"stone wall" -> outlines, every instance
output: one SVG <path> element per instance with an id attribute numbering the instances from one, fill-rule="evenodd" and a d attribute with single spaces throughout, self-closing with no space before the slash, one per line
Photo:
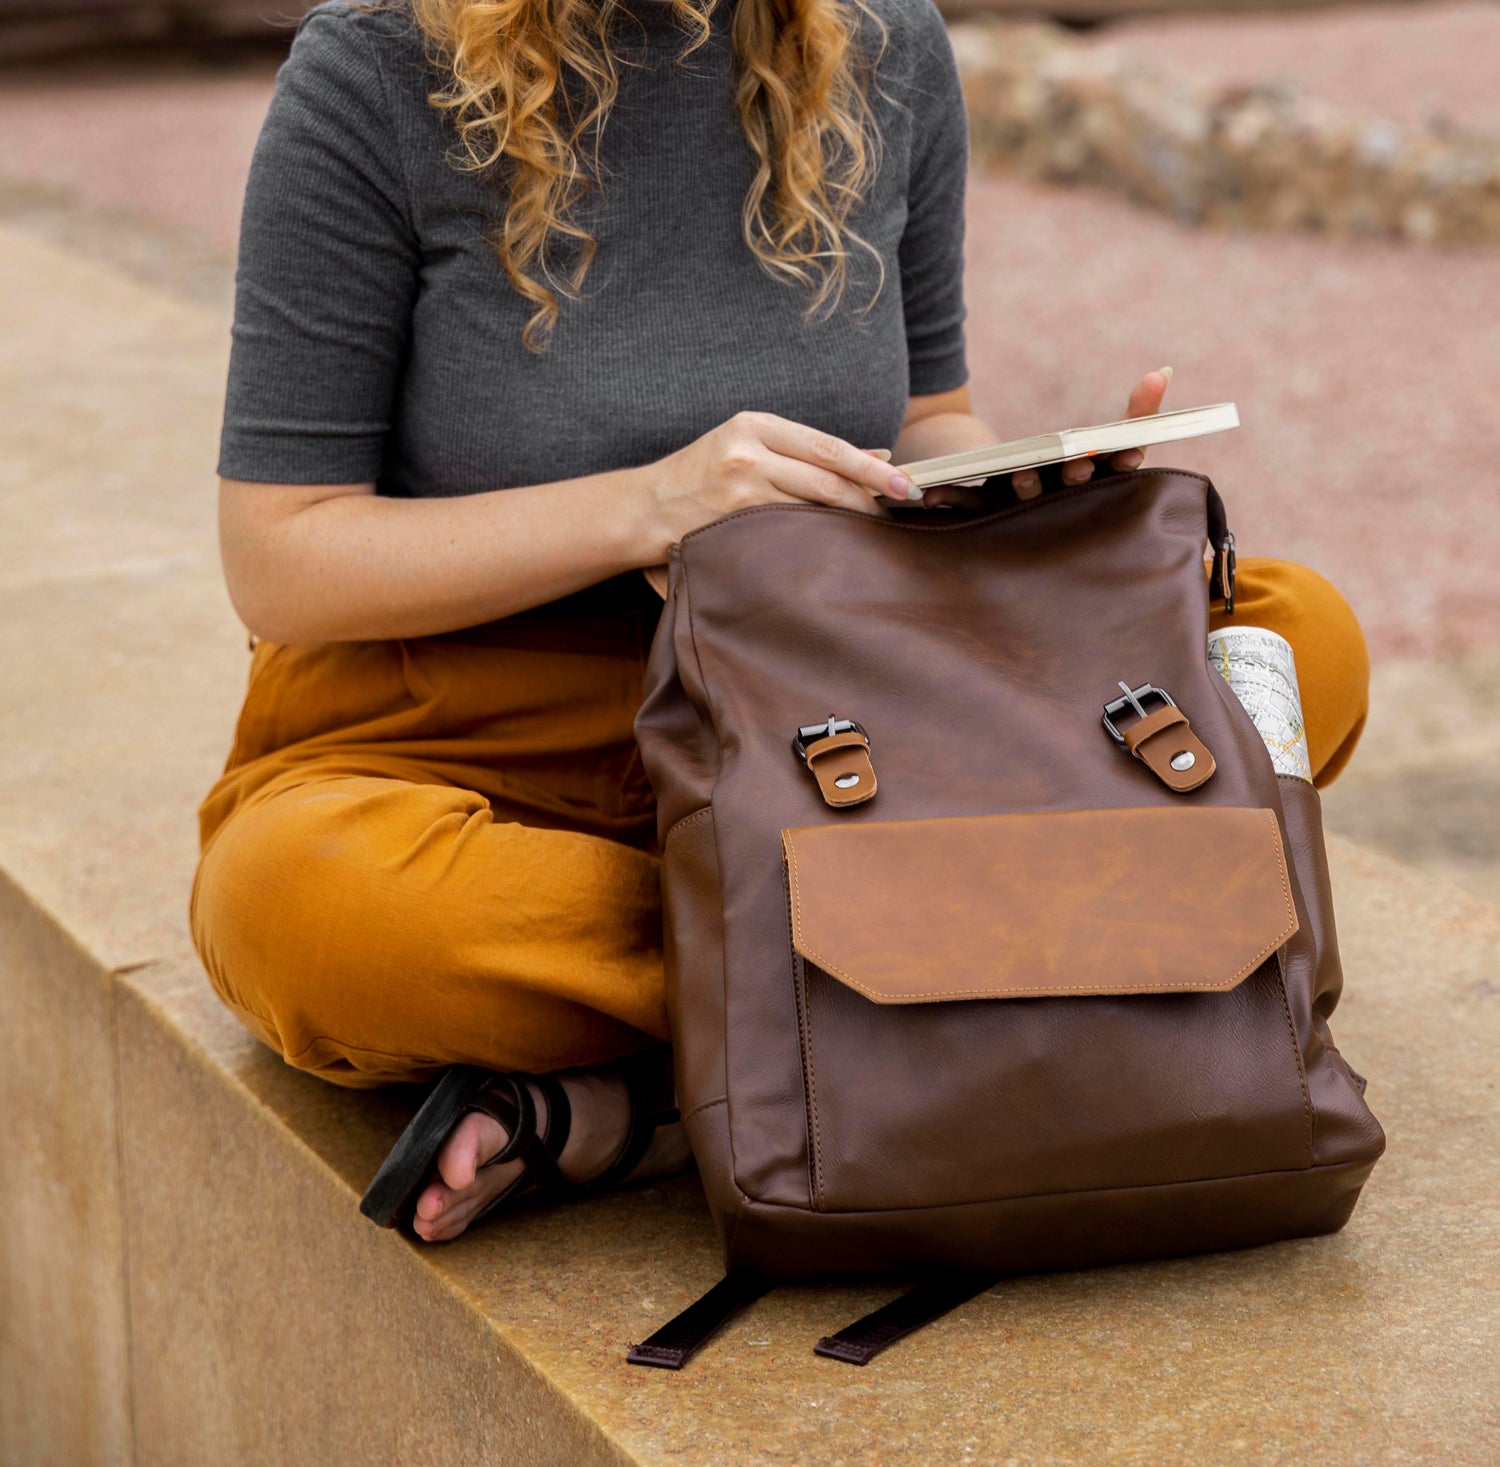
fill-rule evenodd
<path id="1" fill-rule="evenodd" d="M 976 162 L 1044 180 L 1102 186 L 1191 222 L 1279 229 L 1311 229 L 1342 236 L 1382 236 L 1438 244 L 1500 244 L 1500 138 L 1436 120 L 1421 128 L 1350 115 L 1284 84 L 1215 85 L 1173 73 L 1122 47 L 1085 44 L 1054 24 L 985 18 L 956 24 L 950 30 L 964 80 Z"/>
<path id="2" fill-rule="evenodd" d="M 0 0 L 0 62 L 27 62 L 74 50 L 122 44 L 212 40 L 226 38 L 277 41 L 289 36 L 299 17 L 315 0 L 279 0 L 269 4 L 259 0 Z"/>

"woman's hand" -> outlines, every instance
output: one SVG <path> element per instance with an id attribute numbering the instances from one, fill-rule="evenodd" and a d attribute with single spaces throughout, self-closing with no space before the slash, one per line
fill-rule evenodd
<path id="1" fill-rule="evenodd" d="M 1130 395 L 1125 417 L 1133 418 L 1157 413 L 1172 375 L 1171 366 L 1145 374 Z M 1059 474 L 1065 484 L 1083 483 L 1093 475 L 1094 460 L 1087 457 L 1065 460 Z M 1041 489 L 1040 479 L 1035 470 L 1025 470 L 1012 475 L 1012 484 L 1020 498 L 1033 498 Z M 1119 451 L 1109 457 L 1111 471 L 1123 471 L 1139 467 L 1144 460 L 1144 449 L 1137 448 Z"/>
<path id="2" fill-rule="evenodd" d="M 911 480 L 881 459 L 880 451 L 861 449 L 831 434 L 768 412 L 745 410 L 640 472 L 650 499 L 653 537 L 664 560 L 670 546 L 688 533 L 734 511 L 762 504 L 815 503 L 880 516 L 888 513 L 881 499 L 907 502 Z"/>

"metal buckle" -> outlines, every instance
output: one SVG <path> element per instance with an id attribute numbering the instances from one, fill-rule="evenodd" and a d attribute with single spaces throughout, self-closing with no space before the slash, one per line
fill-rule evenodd
<path id="1" fill-rule="evenodd" d="M 870 743 L 866 730 L 858 722 L 848 719 L 841 719 L 831 713 L 825 722 L 801 726 L 792 742 L 792 748 L 801 762 L 807 764 L 807 746 L 809 742 L 822 737 L 832 737 L 837 734 L 851 731 L 858 732 Z"/>
<path id="2" fill-rule="evenodd" d="M 1148 714 L 1140 699 L 1154 695 L 1159 698 L 1167 705 L 1176 707 L 1175 700 L 1162 688 L 1146 683 L 1132 689 L 1122 680 L 1118 684 L 1124 691 L 1124 696 L 1105 704 L 1102 722 L 1107 732 L 1122 749 L 1126 747 L 1124 737 L 1112 721 L 1115 716 L 1124 712 L 1127 707 L 1133 708 L 1140 719 L 1144 719 Z"/>

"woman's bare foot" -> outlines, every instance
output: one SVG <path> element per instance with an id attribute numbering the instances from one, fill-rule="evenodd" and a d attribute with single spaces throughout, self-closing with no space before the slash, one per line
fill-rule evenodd
<path id="1" fill-rule="evenodd" d="M 489 1115 L 474 1110 L 463 1117 L 444 1142 L 436 1160 L 439 1177 L 419 1194 L 412 1227 L 424 1241 L 443 1242 L 458 1237 L 490 1199 L 518 1178 L 526 1167 L 520 1159 L 481 1169 L 480 1163 L 500 1150 L 508 1138 L 506 1127 Z M 582 1183 L 602 1173 L 618 1154 L 626 1138 L 629 1119 L 629 1098 L 624 1079 L 612 1072 L 574 1071 L 560 1077 L 572 1109 L 572 1125 L 558 1164 L 570 1179 Z M 670 1174 L 685 1169 L 692 1158 L 681 1122 L 658 1127 L 643 1158 L 624 1180 Z M 538 1135 L 545 1129 L 548 1105 L 538 1086 L 527 1085 L 537 1109 Z"/>

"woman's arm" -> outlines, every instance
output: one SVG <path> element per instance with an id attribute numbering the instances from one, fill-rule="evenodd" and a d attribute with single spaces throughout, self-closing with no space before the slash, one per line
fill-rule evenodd
<path id="1" fill-rule="evenodd" d="M 911 397 L 905 422 L 893 448 L 892 463 L 909 463 L 999 442 L 1002 436 L 973 414 L 968 383 L 948 391 Z"/>
<path id="2" fill-rule="evenodd" d="M 473 626 L 543 604 L 624 571 L 659 564 L 683 535 L 728 513 L 758 504 L 811 502 L 882 515 L 881 498 L 904 500 L 911 484 L 894 466 L 832 435 L 770 413 L 746 411 L 652 464 L 550 483 L 455 497 L 412 499 L 378 496 L 372 483 L 341 485 L 281 485 L 220 479 L 220 542 L 226 580 L 235 609 L 251 632 L 270 642 L 300 642 L 418 637 Z"/>
<path id="3" fill-rule="evenodd" d="M 628 470 L 552 484 L 450 498 L 401 499 L 376 495 L 373 485 L 275 485 L 220 479 L 220 546 L 230 599 L 248 630 L 268 642 L 309 642 L 425 636 L 492 620 L 564 595 L 629 568 L 641 532 Z"/>

